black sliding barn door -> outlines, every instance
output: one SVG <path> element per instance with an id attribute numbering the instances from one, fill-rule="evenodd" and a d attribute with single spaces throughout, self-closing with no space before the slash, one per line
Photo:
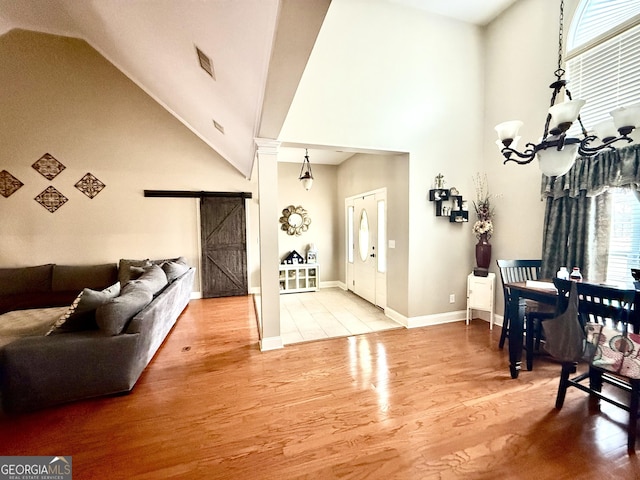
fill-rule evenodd
<path id="1" fill-rule="evenodd" d="M 201 197 L 202 274 L 202 294 L 204 298 L 246 295 L 248 291 L 246 247 L 246 228 L 245 199 L 238 197 Z"/>

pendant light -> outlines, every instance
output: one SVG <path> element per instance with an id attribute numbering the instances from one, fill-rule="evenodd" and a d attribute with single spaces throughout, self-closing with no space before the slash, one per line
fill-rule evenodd
<path id="1" fill-rule="evenodd" d="M 302 183 L 303 187 L 308 191 L 311 189 L 313 182 L 314 178 L 313 177 L 308 154 L 308 149 L 305 149 L 305 155 L 300 174 L 299 179 Z"/>

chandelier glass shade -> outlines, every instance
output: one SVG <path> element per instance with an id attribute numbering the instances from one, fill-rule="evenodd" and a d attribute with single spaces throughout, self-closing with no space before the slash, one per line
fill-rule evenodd
<path id="1" fill-rule="evenodd" d="M 307 149 L 305 149 L 305 155 L 301 169 L 299 179 L 302 183 L 303 187 L 308 191 L 311 189 L 314 179 L 311 168 Z"/>
<path id="2" fill-rule="evenodd" d="M 519 139 L 518 133 L 523 124 L 521 121 L 514 120 L 501 123 L 495 127 L 498 137 L 497 145 L 505 159 L 502 163 L 513 162 L 521 165 L 530 163 L 537 157 L 541 172 L 548 176 L 562 176 L 571 169 L 577 156 L 593 156 L 605 148 L 614 149 L 613 144 L 620 141 L 633 142 L 629 134 L 640 125 L 640 104 L 627 107 L 621 107 L 611 112 L 611 119 L 594 126 L 592 132 L 587 133 L 580 117 L 580 110 L 587 101 L 579 99 L 572 99 L 570 91 L 566 87 L 568 81 L 562 78 L 565 72 L 562 68 L 563 12 L 564 0 L 561 0 L 560 11 L 558 68 L 554 73 L 556 80 L 550 85 L 552 95 L 542 137 L 538 143 L 527 143 L 523 151 L 516 150 Z M 582 133 L 582 138 L 567 136 L 567 131 L 578 120 Z M 556 102 L 562 90 L 566 101 Z"/>

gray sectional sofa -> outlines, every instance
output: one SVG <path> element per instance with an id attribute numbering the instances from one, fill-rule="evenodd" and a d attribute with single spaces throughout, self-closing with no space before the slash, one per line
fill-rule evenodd
<path id="1" fill-rule="evenodd" d="M 46 334 L 0 338 L 0 388 L 3 410 L 7 412 L 26 411 L 85 398 L 130 391 L 190 300 L 196 270 L 181 259 L 165 260 L 120 261 L 119 265 L 70 267 L 53 265 L 15 269 L 0 269 L 0 307 L 9 311 L 0 318 L 23 319 L 30 315 L 51 312 L 61 315 L 47 325 Z M 94 287 L 79 289 L 77 281 Z M 66 275 L 76 272 L 75 280 Z"/>

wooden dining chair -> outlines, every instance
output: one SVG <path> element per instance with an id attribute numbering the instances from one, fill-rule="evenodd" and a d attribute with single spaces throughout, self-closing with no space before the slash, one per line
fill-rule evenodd
<path id="1" fill-rule="evenodd" d="M 499 343 L 499 348 L 503 349 L 505 341 L 509 334 L 509 327 L 512 320 L 509 317 L 508 306 L 511 293 L 507 285 L 508 283 L 523 282 L 530 280 L 540 280 L 541 260 L 512 260 L 498 259 L 497 262 L 503 287 L 504 301 L 504 310 L 502 331 Z M 543 304 L 532 300 L 525 300 L 525 341 L 527 369 L 532 371 L 534 351 L 539 351 L 541 336 L 542 336 L 541 321 L 555 317 L 555 306 Z"/>
<path id="2" fill-rule="evenodd" d="M 630 452 L 635 451 L 640 393 L 640 336 L 631 322 L 636 290 L 626 290 L 594 284 L 577 283 L 578 301 L 578 315 L 581 323 L 585 328 L 587 349 L 590 353 L 588 360 L 588 370 L 570 378 L 577 371 L 576 362 L 563 362 L 556 401 L 556 409 L 562 409 L 568 387 L 575 387 L 589 394 L 589 401 L 592 408 L 598 409 L 601 399 L 629 412 L 629 420 L 627 426 L 627 447 Z M 559 305 L 566 296 L 571 281 L 557 279 L 553 280 L 559 291 Z M 603 393 L 603 385 L 609 385 L 627 392 L 629 396 L 629 402 L 625 403 L 617 396 L 608 391 Z"/>

